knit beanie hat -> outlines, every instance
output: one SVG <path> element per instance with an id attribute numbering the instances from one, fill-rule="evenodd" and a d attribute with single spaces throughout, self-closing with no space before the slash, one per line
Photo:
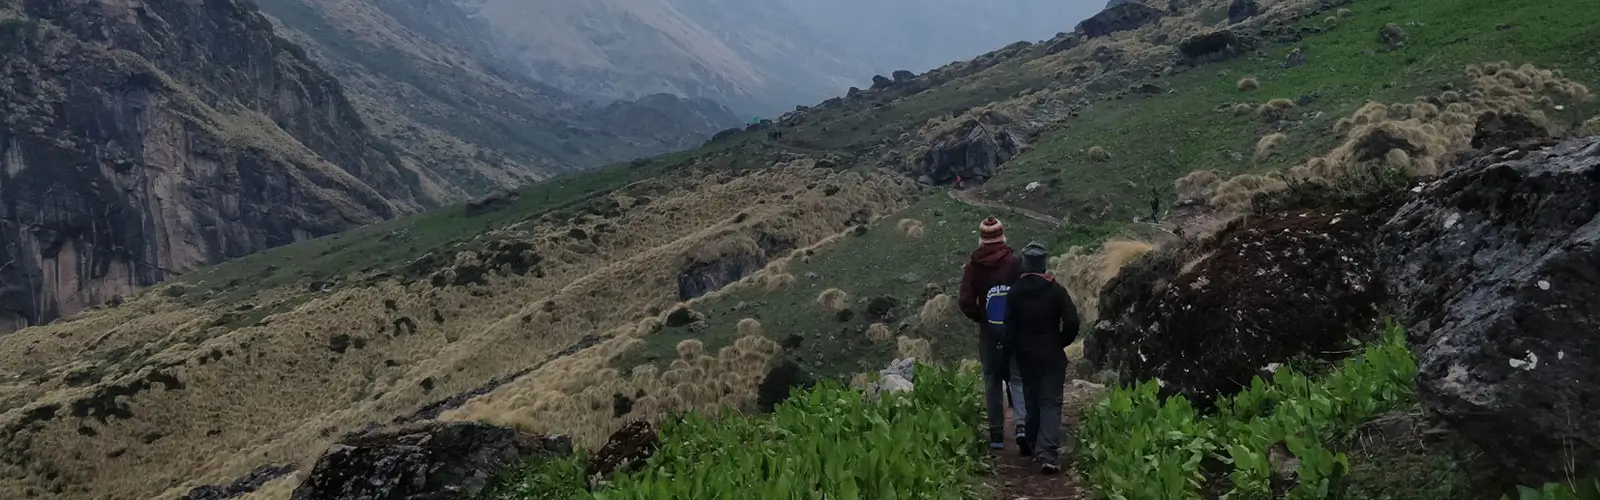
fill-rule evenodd
<path id="1" fill-rule="evenodd" d="M 985 245 L 1006 242 L 1002 223 L 997 219 L 993 217 L 987 217 L 979 226 L 980 243 Z"/>
<path id="2" fill-rule="evenodd" d="M 1031 241 L 1022 251 L 1022 268 L 1025 273 L 1038 273 L 1042 274 L 1047 272 L 1048 262 L 1048 251 L 1046 246 L 1036 241 Z"/>

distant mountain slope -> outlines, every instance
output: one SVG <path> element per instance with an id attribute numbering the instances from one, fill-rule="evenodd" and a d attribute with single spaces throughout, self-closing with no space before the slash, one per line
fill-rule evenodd
<path id="1" fill-rule="evenodd" d="M 1036 0 L 1010 0 L 984 5 L 945 1 L 929 3 L 904 0 L 861 2 L 839 0 L 754 2 L 725 0 L 553 0 L 535 3 L 517 0 L 456 0 L 493 37 L 489 45 L 502 61 L 546 83 L 569 92 L 602 99 L 625 99 L 658 92 L 714 99 L 744 113 L 777 114 L 796 104 L 812 103 L 841 93 L 850 86 L 867 86 L 874 74 L 886 74 L 898 69 L 924 70 L 1016 41 L 1044 39 L 1096 11 L 1094 7 Z"/>
<path id="2" fill-rule="evenodd" d="M 314 51 L 350 87 L 363 114 L 370 116 L 378 132 L 398 144 L 408 160 L 436 167 L 451 183 L 446 194 L 456 199 L 485 192 L 490 188 L 520 183 L 555 172 L 586 168 L 681 148 L 683 137 L 659 138 L 653 132 L 667 129 L 697 141 L 741 121 L 714 101 L 691 101 L 679 105 L 687 121 L 677 121 L 678 114 L 655 114 L 652 121 L 621 123 L 607 120 L 601 107 L 501 66 L 485 26 L 448 0 L 257 0 L 265 12 L 279 20 L 288 35 Z M 619 130 L 640 131 L 633 135 Z"/>

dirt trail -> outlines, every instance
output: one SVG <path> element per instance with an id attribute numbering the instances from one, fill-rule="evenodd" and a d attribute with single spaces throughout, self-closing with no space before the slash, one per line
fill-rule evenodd
<path id="1" fill-rule="evenodd" d="M 1030 458 L 1018 456 L 1013 426 L 1009 425 L 1011 412 L 1007 408 L 1006 450 L 991 451 L 990 456 L 993 461 L 994 474 L 984 481 L 993 491 L 991 500 L 1077 500 L 1087 497 L 1078 484 L 1077 472 L 1070 454 L 1063 453 L 1062 460 L 1063 471 L 1052 475 L 1042 475 Z"/>
<path id="2" fill-rule="evenodd" d="M 1008 211 L 1038 221 L 1058 227 L 1064 226 L 1065 222 L 1061 219 L 1030 210 L 981 199 L 978 192 L 970 189 L 962 190 L 953 189 L 948 191 L 950 197 L 972 206 Z"/>

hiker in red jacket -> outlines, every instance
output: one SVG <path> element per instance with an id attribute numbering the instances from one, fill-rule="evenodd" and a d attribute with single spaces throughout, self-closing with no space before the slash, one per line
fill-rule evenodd
<path id="1" fill-rule="evenodd" d="M 1004 344 L 1005 333 L 1003 319 L 990 317 L 990 295 L 998 297 L 996 304 L 1003 313 L 1005 290 L 1020 273 L 1020 266 L 1007 243 L 1001 222 L 990 216 L 979 225 L 980 246 L 973 252 L 964 270 L 958 301 L 961 311 L 979 326 L 979 350 L 984 378 L 988 428 L 991 449 L 1004 449 L 1004 416 L 1006 393 L 1009 392 L 1016 437 L 1021 453 L 1026 456 L 1031 454 L 1025 423 L 1027 418 L 1020 367 L 1011 361 L 1012 354 Z"/>

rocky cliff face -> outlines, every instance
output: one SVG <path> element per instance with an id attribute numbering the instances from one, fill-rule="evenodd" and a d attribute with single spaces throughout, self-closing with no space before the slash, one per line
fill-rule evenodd
<path id="1" fill-rule="evenodd" d="M 402 166 L 387 144 L 368 130 L 334 78 L 310 62 L 304 52 L 273 34 L 271 23 L 242 0 L 96 2 L 84 0 L 6 0 L 0 1 L 0 177 L 0 333 L 55 319 L 205 264 L 340 230 L 434 204 L 421 193 L 421 175 Z"/>

